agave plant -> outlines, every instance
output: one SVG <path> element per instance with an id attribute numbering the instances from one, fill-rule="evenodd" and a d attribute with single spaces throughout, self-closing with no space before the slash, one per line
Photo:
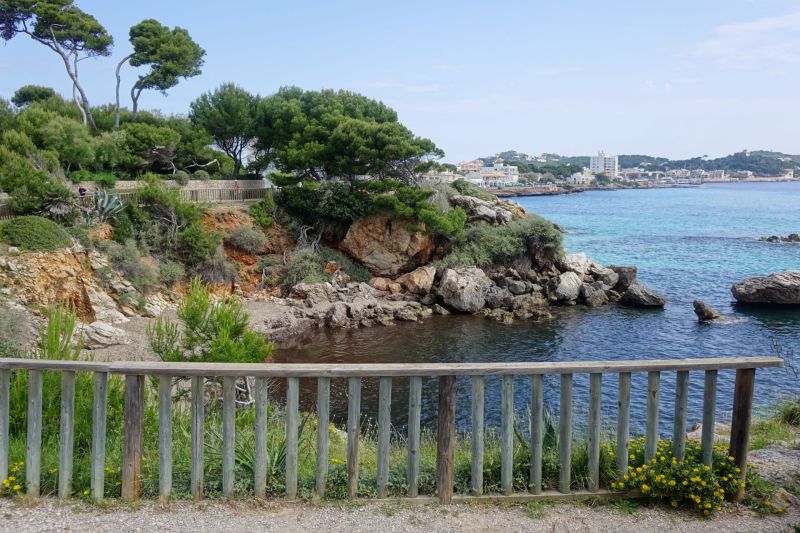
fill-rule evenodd
<path id="1" fill-rule="evenodd" d="M 96 192 L 94 205 L 84 213 L 87 223 L 94 222 L 108 222 L 112 220 L 124 209 L 124 205 L 117 195 L 109 195 L 105 190 Z"/>

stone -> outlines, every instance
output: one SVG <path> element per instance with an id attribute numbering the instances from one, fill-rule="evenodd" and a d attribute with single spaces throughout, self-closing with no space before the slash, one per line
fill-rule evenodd
<path id="1" fill-rule="evenodd" d="M 511 309 L 516 312 L 529 313 L 535 308 L 547 306 L 549 304 L 542 294 L 527 294 L 516 296 L 512 302 Z"/>
<path id="2" fill-rule="evenodd" d="M 697 316 L 699 321 L 703 322 L 706 321 L 710 321 L 720 317 L 719 313 L 707 304 L 701 300 L 694 300 L 693 305 L 694 311 Z"/>
<path id="3" fill-rule="evenodd" d="M 85 293 L 91 307 L 95 320 L 112 324 L 116 324 L 128 322 L 130 320 L 120 312 L 114 299 L 98 287 L 90 286 L 85 286 Z"/>
<path id="4" fill-rule="evenodd" d="M 631 307 L 663 307 L 666 303 L 666 299 L 645 286 L 638 283 L 634 282 L 622 296 L 619 300 L 621 304 Z"/>
<path id="5" fill-rule="evenodd" d="M 340 249 L 363 265 L 375 275 L 393 277 L 410 271 L 429 262 L 436 248 L 436 238 L 424 232 L 424 227 L 420 227 L 420 231 L 410 232 L 407 227 L 414 222 L 407 220 L 395 220 L 382 216 L 369 216 L 356 221 L 350 226 L 344 239 L 340 245 Z"/>
<path id="6" fill-rule="evenodd" d="M 126 345 L 131 343 L 130 339 L 127 333 L 123 330 L 101 321 L 96 321 L 82 327 L 82 334 L 84 348 L 95 349 L 118 345 Z"/>
<path id="7" fill-rule="evenodd" d="M 506 282 L 506 287 L 512 294 L 517 295 L 526 294 L 528 287 L 524 281 L 512 279 L 508 279 Z"/>
<path id="8" fill-rule="evenodd" d="M 338 266 L 336 262 L 337 261 L 328 261 L 324 267 L 324 271 L 331 274 L 338 270 Z"/>
<path id="9" fill-rule="evenodd" d="M 343 302 L 335 302 L 328 311 L 325 318 L 326 325 L 331 328 L 343 328 L 348 326 L 350 322 L 348 316 L 348 306 Z"/>
<path id="10" fill-rule="evenodd" d="M 485 221 L 491 224 L 507 224 L 511 222 L 513 218 L 512 212 L 499 203 L 480 199 L 472 196 L 462 195 L 455 195 L 449 199 L 451 205 L 461 207 L 467 214 L 470 221 Z"/>
<path id="11" fill-rule="evenodd" d="M 17 247 L 13 246 L 9 246 L 7 249 L 7 253 L 10 255 L 16 255 L 20 253 L 20 249 Z"/>
<path id="12" fill-rule="evenodd" d="M 507 288 L 503 288 L 493 284 L 487 292 L 485 299 L 485 305 L 491 309 L 504 308 L 509 309 L 514 301 L 514 296 Z"/>
<path id="13" fill-rule="evenodd" d="M 773 243 L 800 243 L 800 234 L 796 233 L 791 233 L 785 237 L 774 235 L 766 237 L 760 237 L 758 240 Z"/>
<path id="14" fill-rule="evenodd" d="M 779 305 L 800 305 L 800 270 L 787 270 L 770 274 L 766 276 L 754 276 L 734 284 L 730 290 L 737 301 L 743 303 Z"/>
<path id="15" fill-rule="evenodd" d="M 404 286 L 407 291 L 414 294 L 425 295 L 429 293 L 433 286 L 436 273 L 436 268 L 431 266 L 424 266 L 416 269 L 398 278 L 397 282 Z"/>
<path id="16" fill-rule="evenodd" d="M 370 286 L 375 289 L 382 292 L 389 292 L 389 283 L 392 281 L 383 277 L 373 277 L 369 282 Z"/>
<path id="17" fill-rule="evenodd" d="M 581 252 L 581 253 L 568 254 L 564 256 L 559 265 L 560 268 L 564 271 L 574 272 L 582 277 L 587 273 L 590 267 L 591 263 L 586 254 Z"/>
<path id="18" fill-rule="evenodd" d="M 302 282 L 291 288 L 291 297 L 305 300 L 307 307 L 312 307 L 322 303 L 331 302 L 335 297 L 336 291 L 330 283 L 318 284 L 314 284 Z"/>
<path id="19" fill-rule="evenodd" d="M 599 307 L 608 303 L 609 299 L 605 291 L 601 288 L 585 285 L 581 287 L 582 291 L 582 297 L 586 305 L 590 307 Z"/>
<path id="20" fill-rule="evenodd" d="M 569 271 L 552 278 L 548 284 L 548 290 L 551 300 L 562 302 L 574 301 L 578 298 L 581 285 L 581 277 L 574 272 Z"/>
<path id="21" fill-rule="evenodd" d="M 432 309 L 434 314 L 445 316 L 443 315 L 449 315 L 451 314 L 449 310 L 442 306 L 438 304 L 434 304 Z"/>
<path id="22" fill-rule="evenodd" d="M 493 283 L 480 268 L 471 267 L 470 268 L 446 269 L 443 273 L 439 288 L 439 293 L 446 305 L 458 311 L 468 313 L 475 313 L 484 307 L 486 295 Z"/>
<path id="23" fill-rule="evenodd" d="M 607 267 L 618 275 L 618 281 L 613 288 L 617 292 L 621 294 L 628 290 L 631 285 L 636 282 L 637 276 L 637 267 L 633 266 L 611 266 Z"/>
<path id="24" fill-rule="evenodd" d="M 417 312 L 413 308 L 409 307 L 402 307 L 395 310 L 394 314 L 394 318 L 399 321 L 403 321 L 414 322 L 418 321 L 418 317 Z"/>
<path id="25" fill-rule="evenodd" d="M 591 275 L 597 280 L 601 282 L 606 290 L 614 288 L 619 281 L 619 274 L 612 269 L 603 267 L 599 265 L 593 265 L 590 269 Z"/>

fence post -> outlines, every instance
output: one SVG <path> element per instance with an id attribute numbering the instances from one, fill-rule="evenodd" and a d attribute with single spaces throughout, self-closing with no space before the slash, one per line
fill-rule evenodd
<path id="1" fill-rule="evenodd" d="M 329 443 L 328 439 L 330 419 L 330 378 L 322 377 L 317 379 L 317 452 L 316 475 L 316 491 L 317 497 L 322 498 L 325 496 L 329 457 Z"/>
<path id="2" fill-rule="evenodd" d="M 729 452 L 734 458 L 734 463 L 740 470 L 739 478 L 740 482 L 745 482 L 746 478 L 749 432 L 750 428 L 755 377 L 755 368 L 747 368 L 736 371 Z M 735 501 L 741 501 L 744 496 L 744 487 L 740 487 L 735 497 Z"/>
<path id="3" fill-rule="evenodd" d="M 513 391 L 513 376 L 509 375 L 503 375 L 501 385 L 501 490 L 504 495 L 511 495 L 513 492 L 513 446 L 514 432 L 513 428 L 514 420 Z"/>
<path id="4" fill-rule="evenodd" d="M 167 375 L 160 375 L 159 380 L 158 393 L 159 403 L 159 493 L 162 503 L 166 503 L 170 497 L 172 485 L 172 416 L 171 412 L 172 402 L 171 391 L 172 383 L 171 376 Z"/>
<path id="5" fill-rule="evenodd" d="M 619 384 L 618 399 L 617 430 L 617 442 L 616 453 L 617 471 L 618 479 L 622 479 L 627 472 L 629 455 L 628 451 L 630 424 L 630 406 L 631 376 L 630 372 L 618 373 Z"/>
<path id="6" fill-rule="evenodd" d="M 134 501 L 139 497 L 141 480 L 141 467 L 143 440 L 144 376 L 140 375 L 125 375 L 124 415 L 124 435 L 122 477 L 122 499 L 128 501 Z"/>
<path id="7" fill-rule="evenodd" d="M 204 377 L 197 376 L 192 378 L 191 387 L 191 475 L 190 481 L 192 494 L 195 499 L 202 499 L 204 486 L 204 432 L 205 416 Z"/>
<path id="8" fill-rule="evenodd" d="M 299 405 L 299 378 L 290 376 L 287 380 L 286 423 L 285 443 L 286 441 L 286 459 L 285 463 L 286 483 L 286 494 L 288 498 L 293 499 L 297 497 L 298 469 Z"/>
<path id="9" fill-rule="evenodd" d="M 392 381 L 392 377 L 381 377 L 379 383 L 379 402 L 378 425 L 378 453 L 377 476 L 377 494 L 378 498 L 384 498 L 388 495 L 390 442 L 391 436 L 390 432 L 391 426 L 391 403 Z"/>
<path id="10" fill-rule="evenodd" d="M 7 369 L 0 369 L 0 480 L 7 479 L 8 475 L 9 432 L 10 412 L 10 371 Z"/>
<path id="11" fill-rule="evenodd" d="M 455 425 L 456 391 L 456 376 L 440 376 L 439 381 L 437 439 L 437 463 L 436 474 L 439 504 L 448 504 L 452 501 L 454 476 Z"/>
<path id="12" fill-rule="evenodd" d="M 472 393 L 471 414 L 472 424 L 471 447 L 471 490 L 474 495 L 482 495 L 483 487 L 484 443 L 484 376 L 472 376 Z"/>
<path id="13" fill-rule="evenodd" d="M 704 386 L 703 418 L 702 425 L 701 445 L 703 465 L 712 466 L 713 460 L 713 448 L 715 428 L 715 420 L 716 398 L 717 380 L 718 370 L 709 370 L 705 371 Z"/>
<path id="14" fill-rule="evenodd" d="M 361 379 L 357 377 L 350 377 L 348 380 L 348 407 L 347 430 L 347 461 L 348 495 L 349 499 L 356 499 L 358 490 L 359 450 L 360 414 L 361 390 L 360 392 Z"/>
<path id="15" fill-rule="evenodd" d="M 268 448 L 267 444 L 268 400 L 268 379 L 265 377 L 257 377 L 255 383 L 255 409 L 256 413 L 255 426 L 255 447 L 254 490 L 256 498 L 264 498 L 266 494 L 267 466 L 267 458 Z"/>
<path id="16" fill-rule="evenodd" d="M 58 479 L 58 494 L 60 499 L 68 498 L 71 494 L 72 484 L 74 437 L 74 416 L 75 394 L 75 371 L 62 371 L 61 376 L 61 409 L 60 432 L 60 453 Z"/>
<path id="17" fill-rule="evenodd" d="M 28 495 L 39 498 L 40 492 L 41 443 L 42 423 L 42 370 L 28 370 L 28 416 L 26 466 L 26 479 L 28 487 Z"/>
<path id="18" fill-rule="evenodd" d="M 558 488 L 559 492 L 566 494 L 570 492 L 571 478 L 571 455 L 572 433 L 572 417 L 573 413 L 572 402 L 573 374 L 561 374 L 560 403 L 559 430 L 559 441 L 558 446 L 560 463 L 559 484 Z"/>
<path id="19" fill-rule="evenodd" d="M 104 496 L 106 429 L 107 395 L 108 372 L 94 372 L 94 380 L 93 407 L 91 463 L 91 485 L 92 497 L 96 500 L 102 500 Z"/>
<path id="20" fill-rule="evenodd" d="M 648 375 L 647 417 L 645 443 L 645 460 L 649 462 L 655 457 L 657 449 L 659 434 L 659 429 L 658 425 L 659 419 L 659 401 L 660 379 L 660 372 L 656 371 L 650 371 Z"/>
<path id="21" fill-rule="evenodd" d="M 418 486 L 420 443 L 421 396 L 422 388 L 422 377 L 411 377 L 409 383 L 409 403 L 408 426 L 408 448 L 407 483 L 407 493 L 409 497 L 418 497 Z"/>

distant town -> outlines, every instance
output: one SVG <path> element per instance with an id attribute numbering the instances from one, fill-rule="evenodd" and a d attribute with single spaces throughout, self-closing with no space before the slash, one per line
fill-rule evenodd
<path id="1" fill-rule="evenodd" d="M 622 156 L 607 154 L 602 151 L 590 157 L 562 157 L 555 154 L 532 156 L 516 151 L 509 151 L 455 164 L 444 164 L 424 176 L 429 179 L 448 183 L 460 178 L 483 188 L 498 189 L 535 189 L 556 192 L 560 189 L 687 186 L 705 183 L 762 180 L 794 180 L 796 170 L 800 172 L 800 157 L 774 152 L 744 150 L 730 156 L 710 160 L 704 157 L 681 161 L 676 161 L 648 156 Z"/>

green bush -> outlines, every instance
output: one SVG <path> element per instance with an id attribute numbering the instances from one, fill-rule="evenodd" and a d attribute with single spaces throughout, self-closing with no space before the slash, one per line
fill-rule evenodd
<path id="1" fill-rule="evenodd" d="M 87 230 L 83 227 L 76 226 L 73 226 L 66 228 L 66 231 L 85 248 L 92 248 L 92 242 L 90 238 Z"/>
<path id="2" fill-rule="evenodd" d="M 178 236 L 177 251 L 180 258 L 189 266 L 195 266 L 211 258 L 218 248 L 220 240 L 220 235 L 215 232 L 209 232 L 204 229 L 198 224 L 191 224 L 180 232 Z"/>
<path id="3" fill-rule="evenodd" d="M 222 247 L 218 246 L 215 252 L 197 264 L 193 271 L 204 283 L 211 284 L 216 284 L 229 283 L 233 282 L 236 276 L 236 272 L 234 267 L 228 259 Z"/>
<path id="4" fill-rule="evenodd" d="M 172 178 L 178 185 L 183 186 L 187 185 L 191 178 L 190 174 L 188 172 L 181 170 L 177 170 L 172 176 Z"/>
<path id="5" fill-rule="evenodd" d="M 338 267 L 348 275 L 352 281 L 359 282 L 368 282 L 373 277 L 368 270 L 361 265 L 355 262 L 349 257 L 340 251 L 331 249 L 323 246 L 320 251 L 320 255 L 321 265 L 325 265 L 328 261 L 335 261 Z"/>
<path id="6" fill-rule="evenodd" d="M 196 170 L 192 175 L 193 179 L 206 181 L 211 179 L 211 178 L 210 174 L 206 171 L 201 169 L 200 170 Z"/>
<path id="7" fill-rule="evenodd" d="M 114 174 L 108 173 L 97 173 L 92 175 L 92 181 L 96 184 L 102 187 L 107 189 L 111 189 L 115 186 L 117 182 L 117 178 Z"/>
<path id="8" fill-rule="evenodd" d="M 249 211 L 257 226 L 265 229 L 271 227 L 274 223 L 277 216 L 277 210 L 278 208 L 273 194 L 270 191 L 262 200 L 250 207 Z"/>
<path id="9" fill-rule="evenodd" d="M 780 422 L 796 427 L 800 426 L 800 398 L 796 398 L 791 400 L 787 400 L 779 403 L 777 417 Z"/>
<path id="10" fill-rule="evenodd" d="M 141 293 L 147 293 L 155 287 L 158 280 L 158 276 L 155 269 L 143 262 L 140 252 L 134 240 L 128 240 L 122 245 L 114 245 L 110 251 L 110 260 L 115 269 L 122 273 Z"/>
<path id="11" fill-rule="evenodd" d="M 64 228 L 52 221 L 38 216 L 23 216 L 6 222 L 0 225 L 0 240 L 24 250 L 33 251 L 51 251 L 61 248 L 68 248 L 71 244 L 71 238 Z"/>
<path id="12" fill-rule="evenodd" d="M 506 225 L 495 226 L 482 222 L 470 226 L 449 255 L 440 261 L 441 266 L 456 267 L 506 265 L 523 256 L 535 254 L 555 257 L 561 253 L 562 235 L 550 221 L 536 215 L 530 214 L 523 218 Z"/>
<path id="13" fill-rule="evenodd" d="M 323 283 L 330 280 L 330 274 L 325 272 L 321 256 L 316 254 L 310 250 L 302 250 L 294 253 L 290 260 L 287 273 L 284 279 L 284 286 L 289 288 L 301 282 L 312 283 Z"/>
<path id="14" fill-rule="evenodd" d="M 182 264 L 169 260 L 163 260 L 159 266 L 159 279 L 166 287 L 171 287 L 185 276 L 185 270 Z"/>
<path id="15" fill-rule="evenodd" d="M 260 231 L 248 226 L 239 226 L 230 233 L 226 238 L 228 244 L 237 249 L 250 254 L 259 254 L 263 252 L 267 242 L 266 236 Z"/>
<path id="16" fill-rule="evenodd" d="M 487 201 L 494 201 L 496 197 L 480 187 L 462 179 L 458 179 L 449 185 L 459 193 L 457 194 L 475 197 Z"/>
<path id="17" fill-rule="evenodd" d="M 130 217 L 127 212 L 127 208 L 111 221 L 113 231 L 112 236 L 113 240 L 121 244 L 130 239 L 135 238 L 135 231 Z"/>

